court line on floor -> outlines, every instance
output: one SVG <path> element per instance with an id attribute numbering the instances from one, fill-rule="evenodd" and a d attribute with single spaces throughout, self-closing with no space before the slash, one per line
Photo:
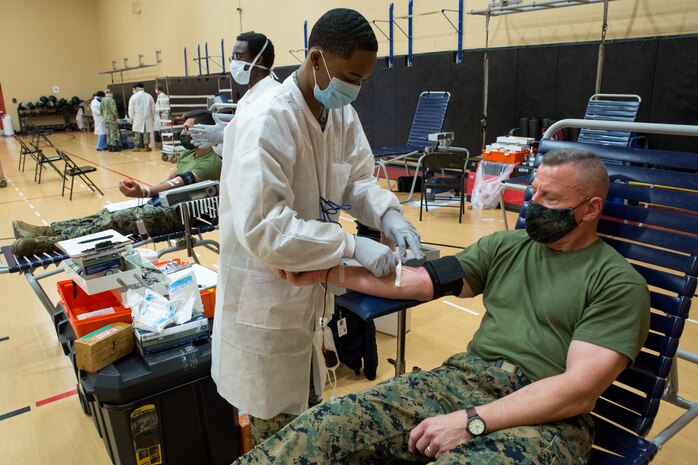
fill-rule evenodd
<path id="1" fill-rule="evenodd" d="M 16 416 L 30 411 L 32 407 L 28 406 L 26 406 L 19 409 L 9 412 L 0 415 L 0 421 L 8 419 Z"/>
<path id="2" fill-rule="evenodd" d="M 442 302 L 448 305 L 458 309 L 465 312 L 472 314 L 476 316 L 480 316 L 481 315 L 477 312 L 450 302 L 446 300 L 442 300 Z"/>
<path id="3" fill-rule="evenodd" d="M 40 400 L 35 403 L 36 407 L 39 407 L 65 398 L 70 397 L 77 394 L 77 388 L 57 395 Z"/>
<path id="4" fill-rule="evenodd" d="M 98 166 L 106 170 L 124 177 L 135 180 L 139 183 L 150 187 L 152 185 L 144 181 L 134 178 L 123 173 L 119 171 L 114 170 L 106 166 L 92 160 L 88 159 L 67 151 L 68 150 L 63 150 L 69 155 L 84 161 Z"/>

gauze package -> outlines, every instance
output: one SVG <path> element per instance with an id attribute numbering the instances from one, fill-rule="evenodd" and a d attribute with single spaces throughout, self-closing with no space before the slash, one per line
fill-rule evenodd
<path id="1" fill-rule="evenodd" d="M 127 304 L 132 310 L 133 323 L 136 328 L 159 333 L 163 331 L 169 324 L 189 321 L 191 317 L 192 302 L 188 302 L 184 299 L 168 299 L 148 289 L 143 297 L 135 291 L 129 290 L 127 294 Z"/>
<path id="2" fill-rule="evenodd" d="M 169 276 L 171 281 L 168 287 L 169 296 L 171 300 L 180 299 L 186 301 L 185 309 L 188 308 L 188 315 L 182 315 L 182 317 L 187 316 L 187 319 L 181 321 L 182 323 L 190 320 L 192 309 L 203 313 L 203 305 L 200 294 L 194 271 L 190 268 L 182 271 L 174 273 Z M 180 321 L 179 315 L 177 320 Z"/>

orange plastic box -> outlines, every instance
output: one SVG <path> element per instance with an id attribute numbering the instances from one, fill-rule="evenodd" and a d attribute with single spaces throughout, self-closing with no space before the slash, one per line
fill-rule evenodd
<path id="1" fill-rule="evenodd" d="M 521 163 L 525 161 L 529 155 L 529 151 L 528 150 L 517 152 L 486 151 L 488 150 L 482 148 L 482 155 L 484 160 L 493 162 L 504 163 L 517 164 Z"/>
<path id="2" fill-rule="evenodd" d="M 123 306 L 115 295 L 110 291 L 89 295 L 87 294 L 71 280 L 67 280 L 57 282 L 57 289 L 60 296 L 60 300 L 66 312 L 77 337 L 81 337 L 114 322 L 122 322 L 130 324 L 132 322 L 131 309 Z M 115 314 L 94 317 L 83 320 L 77 319 L 79 315 L 103 309 L 113 307 Z"/>

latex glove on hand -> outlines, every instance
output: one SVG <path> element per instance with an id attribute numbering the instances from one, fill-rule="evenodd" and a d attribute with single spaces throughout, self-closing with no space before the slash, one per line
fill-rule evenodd
<path id="1" fill-rule="evenodd" d="M 224 137 L 224 132 L 226 124 L 222 124 L 209 125 L 197 124 L 187 130 L 192 135 L 192 144 L 199 148 L 211 147 L 223 143 Z"/>
<path id="2" fill-rule="evenodd" d="M 385 245 L 373 240 L 369 238 L 357 236 L 355 239 L 355 245 L 353 257 L 364 267 L 370 271 L 375 277 L 383 277 L 394 271 L 398 263 L 398 259 L 391 249 Z"/>
<path id="3" fill-rule="evenodd" d="M 420 237 L 415 227 L 405 219 L 403 215 L 396 210 L 388 210 L 381 219 L 381 229 L 385 237 L 397 245 L 400 255 L 400 259 L 403 263 L 407 258 L 406 248 L 408 247 L 413 252 L 415 259 L 420 260 L 424 258 L 421 248 L 421 244 Z"/>

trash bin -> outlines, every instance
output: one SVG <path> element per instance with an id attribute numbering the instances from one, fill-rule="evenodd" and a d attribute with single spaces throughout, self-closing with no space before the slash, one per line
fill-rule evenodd
<path id="1" fill-rule="evenodd" d="M 2 116 L 2 120 L 3 132 L 5 136 L 12 136 L 15 134 L 12 120 L 11 115 L 7 114 L 6 114 Z"/>

